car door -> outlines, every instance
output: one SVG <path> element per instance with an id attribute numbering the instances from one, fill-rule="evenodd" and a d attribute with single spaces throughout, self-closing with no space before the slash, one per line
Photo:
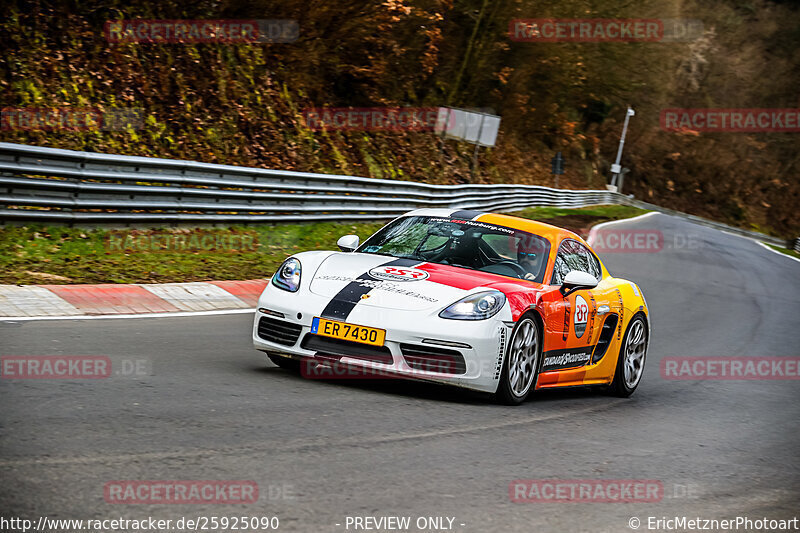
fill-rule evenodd
<path id="1" fill-rule="evenodd" d="M 577 290 L 565 296 L 560 289 L 566 274 L 573 270 L 585 272 L 601 281 L 602 271 L 598 261 L 586 246 L 576 240 L 567 238 L 562 241 L 557 252 L 550 284 L 552 290 L 543 295 L 543 301 L 547 318 L 547 337 L 541 372 L 556 371 L 583 367 L 591 361 L 592 353 L 600 334 L 599 325 L 604 318 L 598 314 L 598 309 L 605 310 L 602 306 L 608 305 L 609 291 L 603 289 L 602 280 L 595 289 Z"/>

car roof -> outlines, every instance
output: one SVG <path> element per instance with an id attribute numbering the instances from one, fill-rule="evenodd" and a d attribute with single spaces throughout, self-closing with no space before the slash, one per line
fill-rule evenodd
<path id="1" fill-rule="evenodd" d="M 402 216 L 427 216 L 447 218 L 457 218 L 502 226 L 542 236 L 553 242 L 559 242 L 567 237 L 585 243 L 579 235 L 569 230 L 534 220 L 511 215 L 472 210 L 437 208 L 431 208 L 414 210 Z"/>

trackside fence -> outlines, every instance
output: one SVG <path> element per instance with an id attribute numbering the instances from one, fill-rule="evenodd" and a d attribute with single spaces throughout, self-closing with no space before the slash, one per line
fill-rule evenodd
<path id="1" fill-rule="evenodd" d="M 606 204 L 627 204 L 676 215 L 699 223 L 783 246 L 782 240 L 673 211 L 605 190 L 569 190 L 530 185 L 498 184 L 441 185 L 340 175 L 287 171 L 204 163 L 191 161 L 83 152 L 0 142 L 0 221 L 33 221 L 45 223 L 82 224 L 218 223 L 227 224 L 361 220 L 387 220 L 413 209 L 429 207 L 507 211 L 533 206 L 548 206 L 569 208 Z"/>

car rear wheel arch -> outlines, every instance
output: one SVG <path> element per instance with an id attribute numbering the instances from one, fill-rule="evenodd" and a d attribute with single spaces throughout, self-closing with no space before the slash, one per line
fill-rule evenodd
<path id="1" fill-rule="evenodd" d="M 615 366 L 615 371 L 611 382 L 607 389 L 610 394 L 620 397 L 628 397 L 636 390 L 643 376 L 650 340 L 650 328 L 647 315 L 642 311 L 637 311 L 628 322 L 619 349 L 617 360 Z M 633 324 L 640 319 L 643 324 L 645 338 L 641 356 L 631 355 L 632 365 L 636 365 L 636 359 L 641 359 L 638 365 L 638 376 L 635 382 L 630 385 L 626 383 L 624 365 L 625 367 L 626 349 L 631 333 Z"/>

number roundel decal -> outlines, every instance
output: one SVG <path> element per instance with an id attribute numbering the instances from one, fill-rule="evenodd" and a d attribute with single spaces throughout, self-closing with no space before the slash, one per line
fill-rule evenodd
<path id="1" fill-rule="evenodd" d="M 587 303 L 583 297 L 579 295 L 576 295 L 575 303 L 574 318 L 575 333 L 578 338 L 582 337 L 586 329 L 588 320 L 588 314 L 589 308 Z"/>
<path id="2" fill-rule="evenodd" d="M 429 274 L 422 270 L 404 267 L 386 266 L 380 266 L 374 268 L 369 271 L 369 275 L 374 278 L 380 280 L 406 282 L 423 280 L 428 278 Z"/>

